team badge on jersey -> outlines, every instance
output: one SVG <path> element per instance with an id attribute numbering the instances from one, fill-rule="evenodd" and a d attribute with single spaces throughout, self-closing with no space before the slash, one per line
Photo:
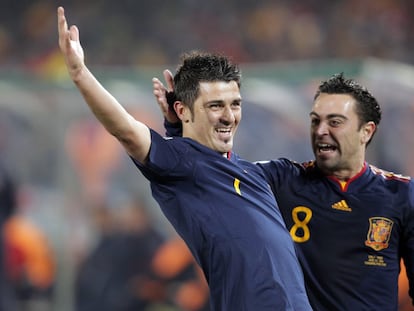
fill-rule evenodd
<path id="1" fill-rule="evenodd" d="M 384 249 L 388 247 L 388 243 L 390 238 L 393 225 L 393 221 L 389 219 L 382 217 L 373 217 L 369 219 L 370 227 L 367 236 L 367 240 L 365 241 L 365 245 L 368 246 L 377 251 Z"/>

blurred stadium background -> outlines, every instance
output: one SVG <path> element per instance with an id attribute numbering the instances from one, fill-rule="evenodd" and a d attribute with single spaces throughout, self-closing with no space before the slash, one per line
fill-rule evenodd
<path id="1" fill-rule="evenodd" d="M 115 212 L 138 195 L 154 217 L 156 228 L 166 236 L 173 235 L 151 198 L 148 185 L 112 137 L 108 136 L 94 119 L 68 77 L 57 47 L 56 6 L 64 4 L 69 23 L 78 25 L 88 64 L 107 88 L 131 111 L 153 127 L 164 133 L 161 115 L 152 96 L 151 79 L 154 75 L 162 78 L 162 68 L 173 70 L 181 53 L 193 49 L 223 52 L 241 63 L 243 74 L 244 118 L 237 137 L 235 150 L 246 159 L 253 160 L 287 157 L 300 161 L 313 159 L 308 140 L 308 114 L 317 84 L 332 74 L 342 72 L 366 85 L 378 99 L 383 108 L 383 119 L 376 137 L 369 149 L 369 162 L 387 170 L 414 176 L 414 26 L 414 2 L 410 0 L 344 1 L 313 0 L 301 1 L 241 0 L 211 1 L 179 0 L 175 1 L 145 0 L 94 1 L 0 0 L 0 160 L 12 171 L 19 186 L 19 210 L 44 232 L 51 244 L 57 265 L 52 310 L 73 310 L 74 283 L 78 262 L 93 248 L 99 236 L 93 212 L 97 205 L 104 204 Z M 406 303 L 407 297 L 401 297 L 401 311 Z"/>

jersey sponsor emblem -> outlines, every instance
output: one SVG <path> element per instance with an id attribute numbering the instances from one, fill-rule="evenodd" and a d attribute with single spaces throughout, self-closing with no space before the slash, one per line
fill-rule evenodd
<path id="1" fill-rule="evenodd" d="M 345 200 L 342 200 L 338 202 L 331 205 L 333 206 L 330 206 L 334 209 L 350 212 L 353 210 L 350 208 Z"/>
<path id="2" fill-rule="evenodd" d="M 368 246 L 377 251 L 388 248 L 388 243 L 390 238 L 393 225 L 393 221 L 389 219 L 382 217 L 373 217 L 369 219 L 370 227 L 367 236 L 367 240 L 365 241 L 365 245 Z"/>

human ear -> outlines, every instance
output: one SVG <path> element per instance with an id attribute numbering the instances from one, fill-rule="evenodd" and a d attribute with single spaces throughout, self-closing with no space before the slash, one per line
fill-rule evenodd
<path id="1" fill-rule="evenodd" d="M 188 123 L 190 119 L 190 109 L 180 101 L 176 101 L 174 104 L 174 109 L 179 119 L 183 122 Z"/>
<path id="2" fill-rule="evenodd" d="M 363 125 L 362 132 L 362 142 L 365 144 L 367 144 L 371 139 L 376 129 L 376 124 L 372 121 L 370 121 Z"/>

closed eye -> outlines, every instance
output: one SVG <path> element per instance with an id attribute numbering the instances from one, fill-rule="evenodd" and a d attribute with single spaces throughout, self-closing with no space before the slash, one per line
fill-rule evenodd
<path id="1" fill-rule="evenodd" d="M 232 108 L 236 108 L 237 109 L 241 107 L 242 103 L 241 101 L 234 101 L 232 104 Z"/>
<path id="2" fill-rule="evenodd" d="M 216 111 L 220 109 L 224 106 L 222 103 L 216 102 L 210 102 L 207 107 L 208 108 L 214 111 Z"/>

